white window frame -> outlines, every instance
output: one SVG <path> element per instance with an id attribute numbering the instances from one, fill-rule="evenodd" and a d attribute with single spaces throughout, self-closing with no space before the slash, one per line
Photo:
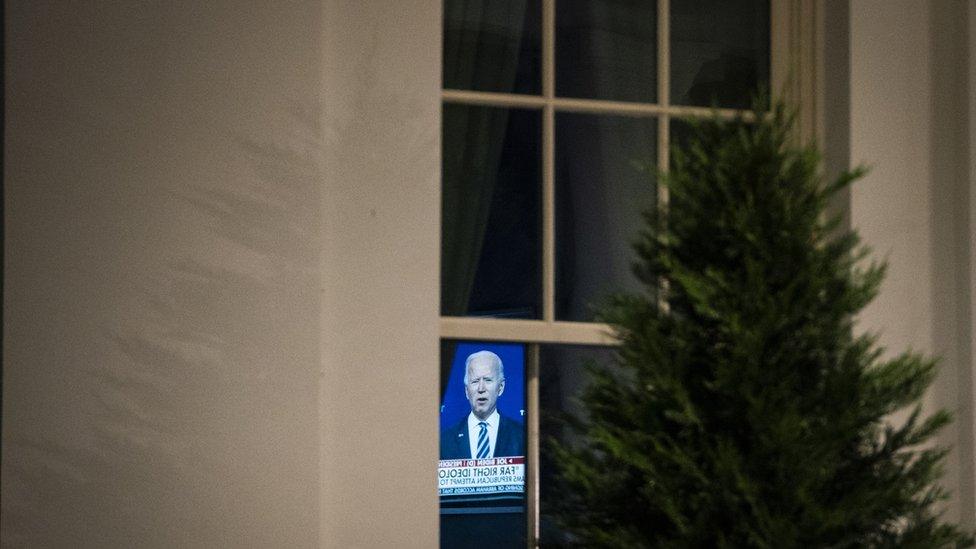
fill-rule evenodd
<path id="1" fill-rule="evenodd" d="M 442 104 L 452 104 L 533 109 L 542 112 L 542 319 L 534 320 L 444 316 L 440 317 L 440 338 L 456 340 L 485 340 L 523 343 L 528 345 L 526 372 L 527 448 L 526 494 L 527 498 L 528 547 L 537 547 L 539 543 L 539 423 L 539 344 L 614 346 L 615 342 L 608 324 L 555 320 L 555 120 L 557 112 L 585 113 L 657 118 L 657 167 L 663 171 L 669 168 L 670 124 L 672 117 L 706 117 L 716 113 L 730 117 L 749 113 L 740 109 L 718 109 L 673 105 L 670 101 L 670 0 L 657 0 L 657 103 L 639 103 L 592 99 L 562 98 L 555 96 L 555 28 L 556 0 L 542 0 L 542 89 L 540 95 L 532 95 L 447 89 L 441 90 Z M 770 0 L 770 87 L 773 94 L 798 107 L 798 138 L 804 141 L 822 136 L 823 88 L 823 67 L 820 60 L 823 40 L 823 5 L 817 0 Z M 666 206 L 668 199 L 666 188 L 658 187 L 658 201 Z"/>

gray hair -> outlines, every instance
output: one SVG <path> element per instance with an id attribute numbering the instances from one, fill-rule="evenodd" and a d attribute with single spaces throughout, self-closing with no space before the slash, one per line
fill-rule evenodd
<path id="1" fill-rule="evenodd" d="M 467 358 L 465 362 L 464 384 L 467 385 L 469 381 L 468 373 L 470 364 L 475 360 L 482 359 L 488 359 L 497 369 L 499 381 L 504 381 L 505 377 L 503 364 L 499 356 L 489 350 L 482 350 L 471 354 Z"/>

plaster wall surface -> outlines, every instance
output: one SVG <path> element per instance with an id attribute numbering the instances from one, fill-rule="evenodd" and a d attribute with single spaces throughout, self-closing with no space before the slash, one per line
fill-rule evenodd
<path id="1" fill-rule="evenodd" d="M 973 445 L 972 258 L 973 229 L 968 212 L 973 185 L 970 173 L 971 149 L 968 139 L 973 125 L 968 120 L 974 96 L 966 75 L 972 74 L 973 57 L 968 54 L 972 2 L 857 1 L 850 3 L 850 162 L 871 166 L 871 173 L 850 192 L 850 222 L 878 257 L 887 260 L 889 269 L 879 297 L 861 314 L 859 329 L 877 333 L 890 356 L 908 349 L 942 357 L 939 375 L 925 401 L 927 409 L 948 408 L 957 420 L 940 434 L 939 444 L 953 447 L 943 484 L 954 493 L 947 518 L 974 525 Z"/>
<path id="2" fill-rule="evenodd" d="M 40 1 L 10 3 L 6 8 L 5 248 L 2 543 L 10 547 L 229 547 L 310 546 L 317 542 L 320 482 L 317 421 L 321 326 L 318 287 L 322 187 L 320 102 L 322 9 L 315 1 L 240 10 L 234 2 L 70 4 Z"/>
<path id="3" fill-rule="evenodd" d="M 324 209 L 324 284 L 322 353 L 324 367 L 320 393 L 321 476 L 329 481 L 322 486 L 320 516 L 322 547 L 436 547 L 438 538 L 438 505 L 435 468 L 438 455 L 440 192 L 440 1 L 399 2 L 388 0 L 379 2 L 326 1 L 326 66 L 324 115 L 327 129 L 327 182 Z"/>
<path id="4" fill-rule="evenodd" d="M 283 3 L 185 2 L 66 3 L 43 0 L 9 3 L 5 10 L 5 230 L 1 545 L 11 547 L 433 547 L 437 537 L 436 460 L 439 89 L 439 2 L 349 2 L 310 0 Z"/>

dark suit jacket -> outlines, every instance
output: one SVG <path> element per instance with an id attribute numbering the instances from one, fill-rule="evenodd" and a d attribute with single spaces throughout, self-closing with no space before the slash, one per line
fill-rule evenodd
<path id="1" fill-rule="evenodd" d="M 525 456 L 524 427 L 521 423 L 499 414 L 500 419 L 494 453 L 494 457 Z M 468 438 L 467 413 L 458 423 L 442 431 L 440 439 L 440 459 L 473 459 Z"/>

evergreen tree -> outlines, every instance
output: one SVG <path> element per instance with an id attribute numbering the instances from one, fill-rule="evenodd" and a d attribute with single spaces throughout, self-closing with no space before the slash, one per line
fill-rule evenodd
<path id="1" fill-rule="evenodd" d="M 855 335 L 854 316 L 876 295 L 885 266 L 866 262 L 867 252 L 854 232 L 841 232 L 825 212 L 831 197 L 862 175 L 859 169 L 826 183 L 818 174 L 819 155 L 814 147 L 797 147 L 791 140 L 792 115 L 781 104 L 753 119 L 722 120 L 718 116 L 694 123 L 690 141 L 672 153 L 672 169 L 659 177 L 671 196 L 666 208 L 646 213 L 646 226 L 635 246 L 639 258 L 634 270 L 646 289 L 641 295 L 617 296 L 603 315 L 621 342 L 615 366 L 589 369 L 592 382 L 580 398 L 586 414 L 570 421 L 572 437 L 548 447 L 559 477 L 547 498 L 570 541 L 589 547 L 947 547 L 972 545 L 969 536 L 939 519 L 938 503 L 948 497 L 936 484 L 946 450 L 932 446 L 930 438 L 951 419 L 944 410 L 924 417 L 918 401 L 935 376 L 935 361 L 910 352 L 886 360 L 872 335 Z M 891 414 L 904 408 L 906 420 L 894 422 Z"/>

